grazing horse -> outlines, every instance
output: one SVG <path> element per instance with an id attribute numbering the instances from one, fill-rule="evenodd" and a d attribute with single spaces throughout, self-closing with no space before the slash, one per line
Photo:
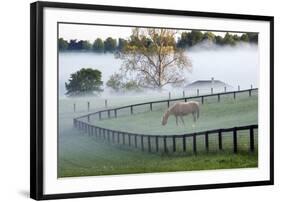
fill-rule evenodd
<path id="1" fill-rule="evenodd" d="M 177 102 L 167 109 L 162 118 L 162 125 L 166 125 L 167 123 L 167 121 L 170 115 L 174 115 L 176 119 L 176 123 L 178 126 L 178 117 L 180 117 L 184 125 L 183 115 L 184 116 L 186 116 L 192 113 L 194 122 L 199 118 L 199 102 L 194 101 L 190 101 L 188 102 Z M 197 118 L 196 116 L 197 114 Z"/>

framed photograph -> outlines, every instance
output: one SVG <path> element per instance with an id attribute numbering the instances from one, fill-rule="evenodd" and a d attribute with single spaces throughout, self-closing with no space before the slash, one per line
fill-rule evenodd
<path id="1" fill-rule="evenodd" d="M 273 185 L 273 73 L 274 17 L 265 16 L 174 10 L 47 2 L 36 2 L 31 4 L 31 177 L 31 198 L 38 200 L 112 195 L 146 193 L 266 185 Z"/>

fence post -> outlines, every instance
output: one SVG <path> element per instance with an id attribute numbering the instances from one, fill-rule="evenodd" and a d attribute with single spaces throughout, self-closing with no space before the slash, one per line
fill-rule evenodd
<path id="1" fill-rule="evenodd" d="M 253 127 L 250 127 L 250 151 L 253 152 L 254 152 L 254 132 Z"/>
<path id="2" fill-rule="evenodd" d="M 199 89 L 197 89 L 197 96 L 199 96 Z"/>
<path id="3" fill-rule="evenodd" d="M 90 122 L 90 115 L 87 116 L 87 121 Z"/>
<path id="4" fill-rule="evenodd" d="M 130 106 L 131 116 L 133 113 L 133 106 L 132 105 Z"/>
<path id="5" fill-rule="evenodd" d="M 253 89 L 253 85 L 251 83 L 251 89 Z"/>
<path id="6" fill-rule="evenodd" d="M 194 133 L 193 136 L 193 151 L 195 155 L 197 152 L 196 138 L 196 133 Z"/>
<path id="7" fill-rule="evenodd" d="M 90 110 L 90 102 L 87 102 L 87 109 L 89 113 Z"/>
<path id="8" fill-rule="evenodd" d="M 114 109 L 114 115 L 116 119 L 117 117 L 117 109 Z"/>
<path id="9" fill-rule="evenodd" d="M 90 126 L 91 125 L 87 124 L 87 131 L 89 137 L 90 135 Z"/>
<path id="10" fill-rule="evenodd" d="M 233 92 L 233 96 L 235 100 L 236 98 L 236 92 Z"/>
<path id="11" fill-rule="evenodd" d="M 183 97 L 185 97 L 185 91 L 183 91 Z"/>
<path id="12" fill-rule="evenodd" d="M 106 139 L 105 129 L 103 127 L 102 132 L 103 130 L 103 137 L 105 141 Z"/>
<path id="13" fill-rule="evenodd" d="M 204 96 L 201 96 L 201 103 L 204 104 Z"/>
<path id="14" fill-rule="evenodd" d="M 183 99 L 186 101 L 184 102 L 187 102 L 187 98 Z"/>
<path id="15" fill-rule="evenodd" d="M 176 152 L 176 141 L 175 136 L 172 137 L 173 143 L 173 152 Z"/>
<path id="16" fill-rule="evenodd" d="M 73 107 L 74 112 L 76 112 L 76 104 L 74 102 Z"/>
<path id="17" fill-rule="evenodd" d="M 144 151 L 144 144 L 143 139 L 143 135 L 141 135 L 141 150 Z"/>
<path id="18" fill-rule="evenodd" d="M 110 142 L 110 137 L 109 130 L 106 129 L 107 133 L 107 137 L 109 144 Z"/>
<path id="19" fill-rule="evenodd" d="M 164 149 L 165 154 L 167 151 L 167 146 L 166 137 L 164 135 L 163 139 Z"/>
<path id="20" fill-rule="evenodd" d="M 129 146 L 131 146 L 131 135 L 129 133 L 128 136 Z"/>
<path id="21" fill-rule="evenodd" d="M 218 102 L 220 102 L 220 94 L 218 94 Z"/>
<path id="22" fill-rule="evenodd" d="M 228 91 L 227 90 L 226 86 L 224 86 L 224 92 Z"/>
<path id="23" fill-rule="evenodd" d="M 135 133 L 134 138 L 134 140 L 135 144 L 134 144 L 137 149 L 137 135 Z"/>
<path id="24" fill-rule="evenodd" d="M 240 85 L 238 85 L 238 91 L 240 91 Z"/>
<path id="25" fill-rule="evenodd" d="M 112 141 L 113 144 L 115 142 L 115 138 L 114 133 L 115 132 L 111 131 Z"/>
<path id="26" fill-rule="evenodd" d="M 117 132 L 117 144 L 120 144 L 120 134 L 121 133 Z"/>
<path id="27" fill-rule="evenodd" d="M 219 130 L 218 135 L 219 149 L 220 150 L 222 150 L 222 134 L 221 130 Z"/>
<path id="28" fill-rule="evenodd" d="M 122 136 L 123 145 L 125 145 L 125 135 L 126 134 L 122 133 L 121 132 Z"/>
<path id="29" fill-rule="evenodd" d="M 150 104 L 150 111 L 152 111 L 152 101 Z"/>
<path id="30" fill-rule="evenodd" d="M 151 145 L 150 136 L 146 136 L 148 137 L 148 152 L 151 152 Z"/>
<path id="31" fill-rule="evenodd" d="M 156 148 L 156 152 L 160 151 L 159 150 L 158 137 L 159 136 L 155 136 L 155 140 Z"/>
<path id="32" fill-rule="evenodd" d="M 109 107 L 108 106 L 108 103 L 106 98 L 105 100 L 105 108 Z"/>
<path id="33" fill-rule="evenodd" d="M 76 127 L 76 119 L 73 119 L 73 125 L 75 129 Z"/>
<path id="34" fill-rule="evenodd" d="M 170 105 L 170 101 L 168 99 L 167 103 L 168 109 Z"/>
<path id="35" fill-rule="evenodd" d="M 209 149 L 209 135 L 207 131 L 205 134 L 205 144 L 206 150 L 208 153 Z"/>
<path id="36" fill-rule="evenodd" d="M 94 128 L 91 124 L 91 136 L 93 136 L 93 130 Z"/>
<path id="37" fill-rule="evenodd" d="M 171 98 L 171 92 L 169 92 L 169 101 Z"/>
<path id="38" fill-rule="evenodd" d="M 183 135 L 183 150 L 185 153 L 186 149 L 186 137 L 187 136 Z"/>
<path id="39" fill-rule="evenodd" d="M 95 126 L 95 137 L 97 138 L 98 137 L 97 132 L 97 128 Z"/>
<path id="40" fill-rule="evenodd" d="M 233 149 L 234 153 L 237 153 L 237 131 L 236 126 L 233 131 Z"/>
<path id="41" fill-rule="evenodd" d="M 251 96 L 251 92 L 252 90 L 250 88 L 249 92 L 249 96 Z"/>
<path id="42" fill-rule="evenodd" d="M 213 88 L 211 88 L 211 94 L 213 94 Z"/>

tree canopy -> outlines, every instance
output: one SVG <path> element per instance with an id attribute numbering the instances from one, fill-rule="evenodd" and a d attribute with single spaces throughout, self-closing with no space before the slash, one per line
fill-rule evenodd
<path id="1" fill-rule="evenodd" d="M 223 36 L 214 34 L 213 32 L 203 32 L 195 30 L 189 31 L 182 31 L 176 42 L 176 47 L 181 48 L 187 49 L 200 43 L 206 41 L 211 42 L 215 44 L 220 46 L 229 45 L 233 46 L 240 42 L 249 43 L 254 43 L 254 44 L 258 43 L 258 33 L 244 33 L 240 36 L 236 34 L 227 33 Z M 127 39 L 119 38 L 118 40 L 111 37 L 109 37 L 103 41 L 101 38 L 95 39 L 93 43 L 85 40 L 78 40 L 74 39 L 67 41 L 62 38 L 58 38 L 58 47 L 60 51 L 75 50 L 79 50 L 99 52 L 113 52 L 120 51 L 131 39 Z"/>
<path id="2" fill-rule="evenodd" d="M 125 47 L 115 55 L 116 57 L 121 59 L 123 62 L 121 70 L 124 74 L 134 75 L 134 79 L 138 84 L 139 86 L 147 88 L 161 88 L 166 85 L 171 84 L 182 83 L 186 80 L 183 76 L 183 71 L 191 69 L 191 63 L 188 57 L 185 55 L 184 50 L 176 47 L 175 35 L 176 33 L 174 30 L 149 28 L 136 28 L 132 30 L 132 34 Z"/>
<path id="3" fill-rule="evenodd" d="M 108 37 L 104 42 L 104 51 L 107 52 L 114 52 L 116 49 L 117 44 L 116 39 L 111 38 L 113 37 Z"/>
<path id="4" fill-rule="evenodd" d="M 98 38 L 94 41 L 92 49 L 97 52 L 103 52 L 104 50 L 104 44 L 101 38 Z"/>
<path id="5" fill-rule="evenodd" d="M 83 68 L 78 71 L 70 75 L 70 78 L 68 83 L 64 83 L 67 91 L 65 95 L 70 96 L 92 95 L 96 95 L 103 91 L 101 87 L 102 87 L 103 83 L 101 80 L 102 74 L 99 70 L 95 69 L 87 68 Z"/>

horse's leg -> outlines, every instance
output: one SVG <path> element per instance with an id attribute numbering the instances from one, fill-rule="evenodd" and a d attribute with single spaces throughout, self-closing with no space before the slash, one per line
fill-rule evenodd
<path id="1" fill-rule="evenodd" d="M 183 117 L 184 116 L 180 116 L 180 117 L 182 121 L 183 125 L 185 125 L 185 123 Z"/>
<path id="2" fill-rule="evenodd" d="M 192 124 L 192 128 L 196 127 L 195 126 L 195 124 L 194 124 L 196 121 L 196 117 L 194 111 L 192 114 L 194 123 Z"/>
<path id="3" fill-rule="evenodd" d="M 194 111 L 192 114 L 194 122 L 196 122 L 196 116 Z"/>

